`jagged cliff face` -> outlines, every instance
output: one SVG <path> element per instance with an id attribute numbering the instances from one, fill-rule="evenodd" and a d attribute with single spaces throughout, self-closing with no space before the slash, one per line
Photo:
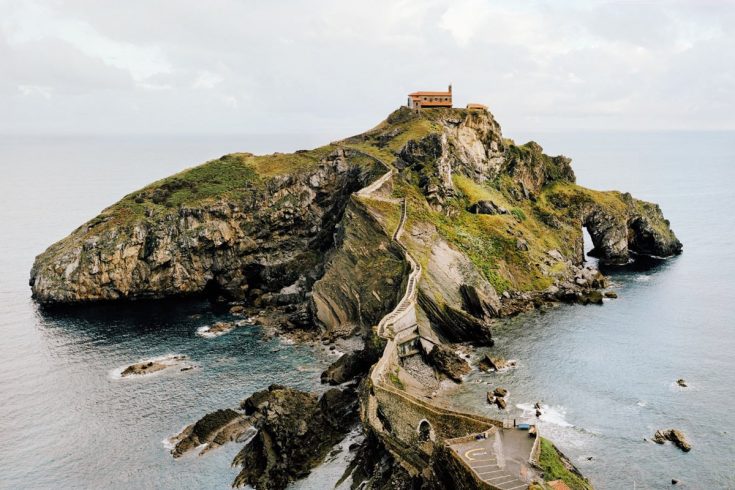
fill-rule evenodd
<path id="1" fill-rule="evenodd" d="M 595 192 L 576 185 L 569 158 L 547 156 L 536 142 L 520 146 L 503 138 L 500 127 L 489 112 L 437 109 L 414 112 L 402 107 L 374 129 L 323 148 L 289 155 L 228 155 L 133 193 L 38 256 L 30 276 L 34 298 L 43 303 L 66 303 L 102 300 L 152 298 L 208 293 L 258 306 L 299 305 L 298 325 L 318 325 L 339 336 L 374 325 L 400 297 L 407 270 L 400 254 L 392 248 L 390 237 L 399 219 L 398 199 L 406 199 L 409 214 L 404 241 L 426 270 L 419 287 L 419 319 L 426 336 L 448 341 L 475 340 L 491 342 L 487 320 L 504 313 L 502 292 L 538 292 L 571 284 L 582 263 L 582 226 L 590 231 L 597 253 L 609 263 L 626 262 L 633 253 L 666 256 L 681 252 L 681 246 L 658 207 L 615 192 Z M 398 171 L 375 198 L 358 197 L 354 193 L 392 168 Z"/>
<path id="2" fill-rule="evenodd" d="M 379 322 L 381 318 L 398 300 L 404 288 L 402 284 L 408 272 L 401 255 L 395 248 L 384 228 L 389 223 L 381 220 L 381 215 L 371 212 L 369 206 L 371 201 L 354 199 L 348 205 L 341 224 L 336 233 L 336 246 L 328 253 L 324 276 L 315 283 L 312 292 L 312 308 L 317 321 L 328 330 L 336 334 L 347 335 L 354 331 L 364 331 Z"/>
<path id="3" fill-rule="evenodd" d="M 174 207 L 160 205 L 161 197 L 185 187 L 185 178 L 152 186 L 132 195 L 73 232 L 69 237 L 53 245 L 36 260 L 31 273 L 31 282 L 34 298 L 44 303 L 150 298 L 207 293 L 222 295 L 230 299 L 254 299 L 265 295 L 274 302 L 289 302 L 296 296 L 302 299 L 310 286 L 319 276 L 324 255 L 333 245 L 333 232 L 352 193 L 367 184 L 380 169 L 363 157 L 334 150 L 290 174 L 247 180 L 235 195 L 216 195 L 190 201 Z M 229 156 L 222 159 L 236 160 L 243 174 L 254 172 L 246 157 Z M 130 205 L 139 207 L 131 217 Z"/>

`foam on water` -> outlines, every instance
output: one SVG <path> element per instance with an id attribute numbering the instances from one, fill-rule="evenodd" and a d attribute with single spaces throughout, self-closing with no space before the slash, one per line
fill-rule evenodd
<path id="1" fill-rule="evenodd" d="M 570 428 L 575 426 L 566 420 L 566 409 L 562 406 L 552 406 L 541 404 L 541 416 L 537 418 L 542 422 L 555 425 L 561 427 Z M 516 405 L 516 407 L 523 411 L 523 418 L 535 418 L 535 412 L 534 403 L 521 403 Z"/>
<path id="2" fill-rule="evenodd" d="M 168 367 L 173 367 L 179 365 L 193 368 L 195 366 L 183 362 L 187 360 L 187 356 L 180 354 L 165 354 L 158 356 L 149 358 L 130 363 L 126 365 L 120 366 L 108 371 L 108 377 L 114 380 L 141 379 L 159 375 L 172 370 L 168 369 L 164 369 L 153 372 L 149 374 L 136 374 L 123 377 L 122 374 L 126 369 L 132 365 L 151 362 L 160 363 Z"/>

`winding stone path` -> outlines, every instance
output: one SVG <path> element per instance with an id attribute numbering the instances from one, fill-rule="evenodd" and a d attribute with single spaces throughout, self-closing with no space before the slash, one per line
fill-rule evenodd
<path id="1" fill-rule="evenodd" d="M 417 326 L 415 322 L 415 312 L 418 284 L 422 271 L 421 265 L 411 255 L 408 250 L 400 241 L 407 219 L 407 203 L 405 198 L 400 201 L 401 207 L 401 215 L 399 223 L 392 237 L 392 241 L 402 252 L 410 267 L 410 271 L 403 296 L 394 309 L 382 318 L 377 327 L 377 334 L 388 341 L 383 354 L 372 370 L 370 377 L 374 386 L 391 393 L 402 401 L 422 408 L 456 418 L 481 418 L 469 413 L 464 413 L 429 405 L 412 394 L 395 388 L 385 381 L 385 376 L 392 362 L 400 357 L 400 345 L 418 337 Z M 490 488 L 501 490 L 518 490 L 527 488 L 528 484 L 508 472 L 503 460 L 499 462 L 498 457 L 502 457 L 502 439 L 493 439 L 500 442 L 500 453 L 496 455 L 497 445 L 489 439 L 471 440 L 464 438 L 462 442 L 449 443 L 450 450 L 454 451 L 471 471 Z M 355 193 L 359 197 L 365 197 L 395 203 L 399 201 L 373 195 L 395 174 L 395 170 L 377 158 L 358 150 L 354 150 L 376 160 L 389 170 L 375 182 Z M 378 428 L 383 426 L 377 415 L 379 403 L 374 394 L 369 397 L 367 416 L 373 426 Z M 393 328 L 399 325 L 404 320 L 403 328 Z M 406 322 L 405 318 L 411 318 L 411 322 Z M 497 429 L 492 432 L 497 436 Z"/>

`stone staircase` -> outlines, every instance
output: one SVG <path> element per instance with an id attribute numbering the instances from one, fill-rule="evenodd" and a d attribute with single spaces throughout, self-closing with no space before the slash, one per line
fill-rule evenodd
<path id="1" fill-rule="evenodd" d="M 528 484 L 515 477 L 502 468 L 497 465 L 497 460 L 481 461 L 475 466 L 470 465 L 470 467 L 481 480 L 493 487 L 499 490 L 519 490 L 528 488 Z"/>
<path id="2" fill-rule="evenodd" d="M 372 370 L 370 377 L 372 384 L 371 394 L 368 400 L 366 414 L 370 424 L 380 433 L 384 430 L 382 423 L 377 415 L 379 402 L 376 394 L 383 393 L 404 404 L 412 405 L 437 418 L 446 417 L 456 421 L 464 421 L 468 424 L 484 424 L 493 425 L 493 421 L 468 413 L 458 412 L 428 403 L 409 393 L 391 386 L 385 379 L 389 366 L 404 357 L 418 353 L 420 338 L 416 321 L 415 311 L 418 286 L 422 268 L 400 241 L 407 219 L 407 203 L 404 197 L 401 201 L 401 215 L 399 223 L 392 237 L 393 243 L 401 250 L 410 270 L 404 293 L 395 308 L 381 319 L 376 328 L 378 335 L 387 341 L 383 354 Z M 518 490 L 527 488 L 528 484 L 514 477 L 498 465 L 496 459 L 491 459 L 475 466 L 465 465 L 466 470 L 476 473 L 476 477 L 492 489 L 503 490 Z M 357 152 L 373 158 L 387 168 L 388 172 L 371 184 L 356 193 L 358 197 L 367 197 L 395 203 L 396 200 L 374 195 L 394 175 L 395 170 L 371 155 L 352 149 Z M 400 449 L 392 444 L 404 443 L 386 433 L 384 439 L 389 449 L 410 455 L 416 452 L 406 448 Z"/>

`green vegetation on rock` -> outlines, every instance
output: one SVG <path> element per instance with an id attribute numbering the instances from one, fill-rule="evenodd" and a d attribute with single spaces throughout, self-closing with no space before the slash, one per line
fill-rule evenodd
<path id="1" fill-rule="evenodd" d="M 562 480 L 573 490 L 591 490 L 592 486 L 578 471 L 557 449 L 552 442 L 542 437 L 540 441 L 541 446 L 540 451 L 539 464 L 544 473 L 543 476 L 546 481 Z"/>

